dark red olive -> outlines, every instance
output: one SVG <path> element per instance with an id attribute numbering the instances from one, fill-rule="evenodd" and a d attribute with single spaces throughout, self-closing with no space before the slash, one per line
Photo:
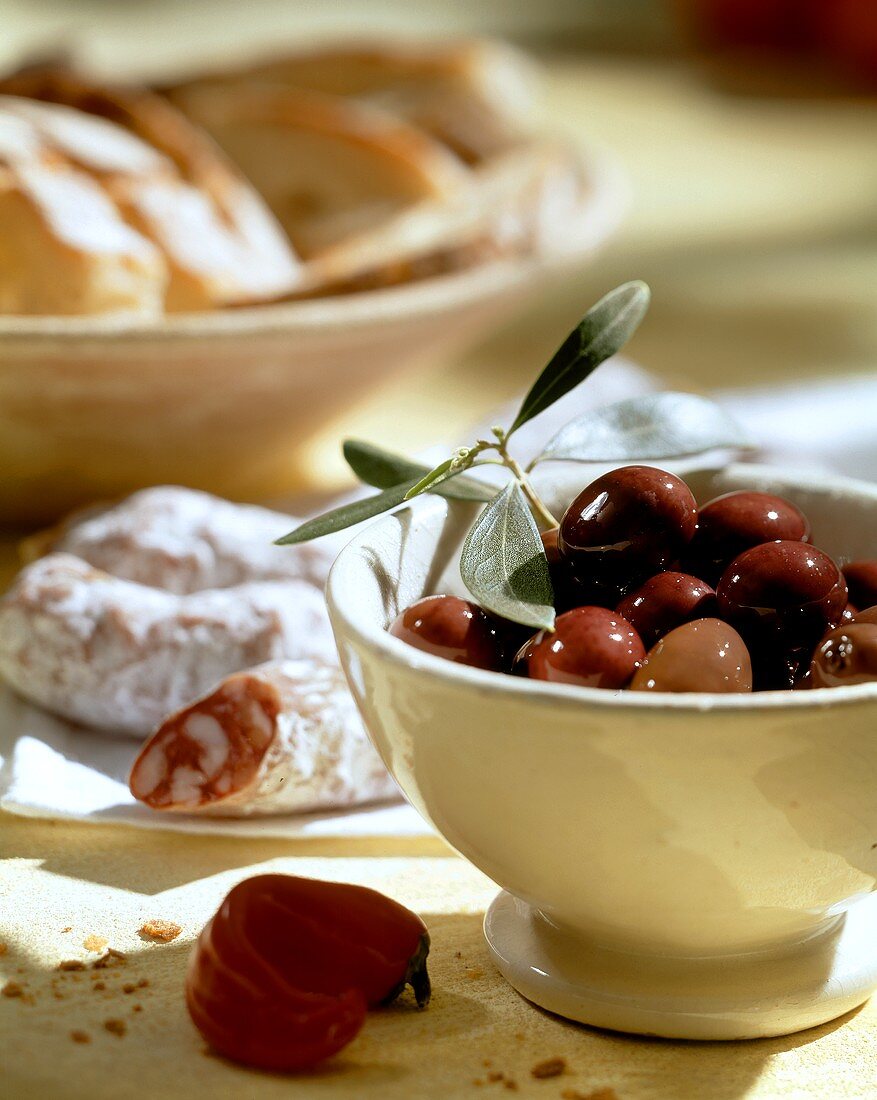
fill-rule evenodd
<path id="1" fill-rule="evenodd" d="M 877 560 L 860 560 L 849 564 L 843 567 L 843 573 L 848 586 L 850 601 L 857 607 L 868 608 L 877 604 Z"/>
<path id="2" fill-rule="evenodd" d="M 831 632 L 817 649 L 810 668 L 810 683 L 813 688 L 846 686 L 877 680 L 877 625 L 870 623 L 855 623 L 841 626 Z"/>
<path id="3" fill-rule="evenodd" d="M 585 580 L 579 579 L 574 573 L 570 563 L 561 556 L 558 546 L 558 528 L 542 533 L 542 540 L 548 561 L 554 595 L 554 607 L 559 614 L 580 606 L 593 605 L 614 609 L 624 590 L 610 579 L 599 577 L 592 577 Z"/>
<path id="4" fill-rule="evenodd" d="M 800 690 L 809 687 L 809 672 L 812 655 L 812 645 L 785 648 L 774 639 L 760 644 L 756 642 L 750 643 L 750 653 L 752 662 L 754 691 Z"/>
<path id="5" fill-rule="evenodd" d="M 645 648 L 635 629 L 617 613 L 598 606 L 584 606 L 569 611 L 557 617 L 554 632 L 540 631 L 526 643 L 517 656 L 515 671 L 535 679 L 599 688 L 618 689 L 626 686 L 645 656 Z"/>
<path id="6" fill-rule="evenodd" d="M 501 670 L 503 666 L 502 648 L 496 625 L 477 604 L 451 595 L 436 595 L 421 599 L 400 613 L 389 627 L 389 632 L 396 637 L 425 652 L 459 663 L 490 670 Z"/>
<path id="7" fill-rule="evenodd" d="M 802 542 L 782 541 L 763 543 L 742 553 L 728 567 L 716 588 L 720 615 L 740 632 L 752 652 L 758 686 L 757 668 L 761 661 L 761 655 L 784 654 L 798 647 L 813 647 L 826 632 L 839 624 L 847 602 L 846 584 L 836 564 L 823 552 Z"/>
<path id="8" fill-rule="evenodd" d="M 852 621 L 859 623 L 877 624 L 877 606 L 872 606 L 857 610 L 854 609 Z M 847 605 L 849 610 L 851 605 Z"/>
<path id="9" fill-rule="evenodd" d="M 712 584 L 716 583 L 729 564 L 744 551 L 762 543 L 777 540 L 810 542 L 810 523 L 798 507 L 781 497 L 754 491 L 738 491 L 719 496 L 706 504 L 699 510 L 697 531 L 686 553 L 686 566 Z"/>
<path id="10" fill-rule="evenodd" d="M 597 579 L 627 589 L 675 561 L 694 535 L 697 519 L 696 503 L 689 487 L 673 474 L 648 466 L 628 466 L 604 474 L 582 491 L 567 509 L 560 524 L 558 548 L 581 582 Z"/>
<path id="11" fill-rule="evenodd" d="M 677 627 L 693 620 L 713 617 L 716 612 L 716 599 L 714 589 L 698 578 L 681 572 L 665 572 L 656 574 L 618 604 L 617 611 L 632 624 L 640 635 L 645 645 L 650 646 Z"/>

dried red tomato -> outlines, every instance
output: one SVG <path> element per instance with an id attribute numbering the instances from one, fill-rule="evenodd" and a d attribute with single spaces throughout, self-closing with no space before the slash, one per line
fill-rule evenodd
<path id="1" fill-rule="evenodd" d="M 367 1007 L 388 1003 L 411 983 L 419 1006 L 428 1003 L 430 988 L 426 965 L 430 936 L 418 916 L 378 892 L 362 887 L 274 874 L 253 877 L 234 887 L 203 931 L 191 957 L 186 984 L 187 1005 L 194 1022 L 211 1045 L 229 1058 L 262 1068 L 289 1071 L 307 1068 L 331 1056 L 352 1040 L 364 1022 Z"/>

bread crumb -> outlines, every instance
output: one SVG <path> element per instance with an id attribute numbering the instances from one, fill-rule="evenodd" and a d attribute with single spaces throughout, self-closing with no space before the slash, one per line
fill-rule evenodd
<path id="1" fill-rule="evenodd" d="M 18 982 L 10 980 L 5 983 L 0 991 L 3 996 L 10 998 L 19 998 L 24 996 L 24 987 Z"/>
<path id="2" fill-rule="evenodd" d="M 72 926 L 67 926 L 61 929 L 62 934 L 63 933 L 68 933 L 72 931 Z"/>
<path id="3" fill-rule="evenodd" d="M 134 992 L 137 987 L 134 983 L 129 983 L 123 984 L 122 989 L 123 993 L 130 994 Z"/>
<path id="4" fill-rule="evenodd" d="M 504 1080 L 505 1074 L 501 1071 L 492 1071 L 488 1073 L 488 1081 L 492 1083 L 496 1083 Z"/>
<path id="5" fill-rule="evenodd" d="M 516 1080 L 510 1078 L 506 1078 L 503 1083 L 504 1088 L 511 1091 L 516 1091 L 520 1088 Z"/>
<path id="6" fill-rule="evenodd" d="M 470 980 L 476 980 L 482 978 L 484 973 L 483 968 L 477 967 L 467 967 L 465 973 L 466 978 Z"/>
<path id="7" fill-rule="evenodd" d="M 53 997 L 58 1000 L 65 999 L 65 995 L 58 990 L 56 988 L 53 992 Z"/>
<path id="8" fill-rule="evenodd" d="M 74 1030 L 70 1032 L 70 1037 L 72 1041 L 81 1044 L 90 1043 L 91 1037 L 87 1032 L 80 1030 Z"/>
<path id="9" fill-rule="evenodd" d="M 144 937 L 164 943 L 171 942 L 181 933 L 182 927 L 173 922 L 160 919 L 146 921 L 139 930 L 139 934 Z"/>
<path id="10" fill-rule="evenodd" d="M 538 1063 L 531 1068 L 531 1074 L 534 1078 L 541 1079 L 551 1078 L 562 1075 L 567 1069 L 567 1064 L 565 1059 L 561 1057 L 553 1057 Z"/>
<path id="11" fill-rule="evenodd" d="M 115 1018 L 104 1020 L 104 1028 L 109 1032 L 119 1037 L 125 1036 L 127 1030 L 127 1024 L 123 1020 Z"/>
<path id="12" fill-rule="evenodd" d="M 102 951 L 107 947 L 108 941 L 106 938 L 93 934 L 86 937 L 82 945 L 86 950 L 94 953 L 98 953 Z"/>
<path id="13" fill-rule="evenodd" d="M 96 959 L 91 965 L 93 969 L 102 969 L 124 965 L 127 958 L 125 954 L 110 947 L 105 954 Z"/>
<path id="14" fill-rule="evenodd" d="M 86 969 L 85 963 L 80 960 L 70 959 L 59 962 L 57 970 L 67 972 L 82 971 Z"/>
<path id="15" fill-rule="evenodd" d="M 619 1100 L 617 1093 L 613 1088 L 602 1088 L 588 1093 L 583 1093 L 575 1089 L 565 1089 L 561 1094 L 561 1100 Z"/>
<path id="16" fill-rule="evenodd" d="M 94 982 L 92 986 L 93 990 L 102 990 L 106 989 L 106 984 L 103 980 L 99 980 Z"/>
<path id="17" fill-rule="evenodd" d="M 4 942 L 0 942 L 0 956 L 5 956 L 8 952 L 8 944 Z"/>
<path id="18" fill-rule="evenodd" d="M 132 1012 L 137 1013 L 141 1012 L 142 1011 L 142 1007 L 143 1006 L 138 1003 L 132 1006 Z"/>
<path id="19" fill-rule="evenodd" d="M 137 988 L 147 988 L 150 984 L 149 980 L 145 978 L 141 978 L 137 983 Z"/>

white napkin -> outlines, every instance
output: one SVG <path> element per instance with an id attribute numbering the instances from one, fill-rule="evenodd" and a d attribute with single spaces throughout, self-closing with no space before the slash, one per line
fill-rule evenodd
<path id="1" fill-rule="evenodd" d="M 127 776 L 138 747 L 130 738 L 118 738 L 83 729 L 59 720 L 17 698 L 7 689 L 0 686 L 0 810 L 21 816 L 85 821 L 97 824 L 115 823 L 180 832 L 277 838 L 363 836 L 407 836 L 430 835 L 430 829 L 412 807 L 400 801 L 334 812 L 243 819 L 161 814 L 137 802 L 128 791 Z"/>
<path id="2" fill-rule="evenodd" d="M 118 739 L 70 726 L 22 702 L 0 687 L 0 809 L 19 815 L 112 823 L 185 832 L 276 837 L 425 835 L 431 831 L 412 808 L 404 804 L 374 806 L 323 814 L 293 815 L 247 820 L 159 814 L 136 802 L 128 792 L 126 777 L 138 747 L 128 739 Z M 877 434 L 873 431 L 877 402 L 877 377 L 836 379 L 806 388 L 793 386 L 722 392 L 713 395 L 733 414 L 764 451 L 757 458 L 877 479 Z M 617 359 L 597 372 L 587 385 L 572 393 L 518 433 L 515 440 L 515 452 L 525 456 L 535 452 L 561 425 L 587 409 L 661 388 L 655 379 L 636 365 Z M 493 422 L 507 423 L 515 410 L 509 407 L 495 413 L 472 432 L 483 433 Z M 485 467 L 478 476 L 489 475 L 493 468 Z M 587 468 L 582 469 L 583 486 L 588 480 Z M 436 448 L 437 461 L 447 452 Z"/>

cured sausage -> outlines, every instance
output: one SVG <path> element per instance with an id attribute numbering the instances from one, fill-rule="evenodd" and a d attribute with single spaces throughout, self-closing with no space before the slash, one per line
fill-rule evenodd
<path id="1" fill-rule="evenodd" d="M 321 590 L 300 579 L 257 582 L 181 595 L 110 575 L 67 553 L 52 553 L 24 568 L 0 603 L 0 675 L 23 697 L 65 718 L 99 729 L 136 736 L 148 735 L 166 715 L 198 697 L 230 673 L 284 657 L 318 657 L 329 662 L 338 660 Z"/>
<path id="2" fill-rule="evenodd" d="M 339 667 L 331 662 L 316 658 L 267 664 L 227 677 L 215 690 L 166 719 L 144 745 L 129 776 L 133 796 L 156 810 L 227 816 L 241 816 L 313 811 L 394 797 L 399 791 L 368 739 Z"/>
<path id="3" fill-rule="evenodd" d="M 251 581 L 302 579 L 322 589 L 340 543 L 331 538 L 293 547 L 275 547 L 272 542 L 292 529 L 300 520 L 259 506 L 233 503 L 207 493 L 176 486 L 160 486 L 139 491 L 111 508 L 75 514 L 64 524 L 25 543 L 25 556 L 30 559 L 49 550 L 68 552 L 113 576 L 181 595 L 208 589 L 227 588 Z"/>

